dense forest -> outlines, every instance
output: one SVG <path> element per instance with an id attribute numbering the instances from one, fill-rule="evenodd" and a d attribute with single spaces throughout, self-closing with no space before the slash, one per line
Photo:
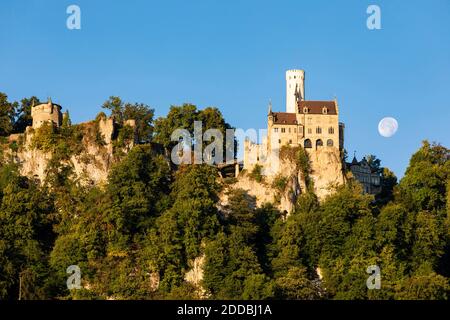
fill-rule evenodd
<path id="1" fill-rule="evenodd" d="M 359 184 L 351 180 L 320 203 L 312 192 L 303 193 L 298 199 L 294 212 L 287 217 L 270 203 L 256 209 L 255 200 L 241 189 L 228 193 L 229 204 L 224 208 L 217 207 L 219 196 L 229 182 L 219 178 L 215 167 L 206 165 L 175 166 L 168 161 L 167 152 L 173 144 L 169 135 L 177 128 L 193 129 L 194 120 L 201 120 L 206 128 L 231 128 L 217 108 L 198 109 L 190 104 L 172 107 L 166 117 L 154 119 L 154 110 L 145 105 L 125 103 L 119 97 L 112 97 L 102 106 L 120 121 L 133 118 L 138 120 L 139 144 L 117 162 L 110 172 L 107 184 L 101 186 L 83 185 L 71 177 L 70 168 L 61 168 L 55 160 L 48 168 L 48 179 L 41 181 L 21 176 L 18 165 L 9 159 L 2 161 L 0 169 L 0 300 L 30 299 L 386 299 L 449 299 L 450 289 L 450 150 L 438 144 L 425 141 L 412 156 L 404 177 L 399 181 L 386 169 L 384 192 L 376 198 L 363 193 Z M 7 142 L 7 135 L 24 131 L 31 123 L 30 108 L 36 96 L 11 103 L 5 94 L 0 94 L 0 134 L 3 148 L 18 148 Z M 50 149 L 56 160 L 61 152 L 67 152 L 73 131 L 66 129 L 72 126 L 69 122 L 61 129 L 49 133 L 55 146 Z M 204 259 L 201 289 L 184 280 L 185 275 L 192 267 L 193 261 L 203 255 Z M 78 265 L 82 273 L 82 289 L 68 290 L 66 269 L 72 265 Z M 381 272 L 381 289 L 369 290 L 365 284 L 369 274 L 365 271 L 369 265 L 379 265 Z"/>

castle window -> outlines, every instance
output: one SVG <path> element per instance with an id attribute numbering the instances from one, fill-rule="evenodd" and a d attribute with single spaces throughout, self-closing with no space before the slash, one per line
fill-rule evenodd
<path id="1" fill-rule="evenodd" d="M 290 129 L 289 127 L 288 132 L 291 133 L 291 128 Z"/>
<path id="2" fill-rule="evenodd" d="M 310 128 L 308 128 L 308 134 L 312 134 L 312 129 Z"/>
<path id="3" fill-rule="evenodd" d="M 327 146 L 329 147 L 333 147 L 334 144 L 332 139 L 328 139 L 327 142 Z"/>
<path id="4" fill-rule="evenodd" d="M 334 134 L 334 128 L 332 127 L 331 126 L 328 130 L 329 134 Z"/>
<path id="5" fill-rule="evenodd" d="M 305 114 L 309 112 L 309 110 L 306 106 L 305 108 L 304 106 L 303 111 Z"/>
<path id="6" fill-rule="evenodd" d="M 306 139 L 304 142 L 304 148 L 312 148 L 312 143 L 310 139 Z"/>
<path id="7" fill-rule="evenodd" d="M 316 142 L 316 147 L 322 147 L 323 145 L 323 141 L 320 139 L 319 138 Z"/>
<path id="8" fill-rule="evenodd" d="M 274 129 L 275 134 L 276 133 L 278 133 L 278 128 L 276 126 Z"/>
<path id="9" fill-rule="evenodd" d="M 325 114 L 329 113 L 328 112 L 328 108 L 324 107 L 322 109 L 322 113 Z"/>
<path id="10" fill-rule="evenodd" d="M 278 143 L 281 144 L 281 139 L 280 140 L 279 138 Z"/>
<path id="11" fill-rule="evenodd" d="M 286 129 L 285 131 L 285 128 L 281 128 L 281 132 L 284 133 L 285 133 Z"/>
<path id="12" fill-rule="evenodd" d="M 319 134 L 323 133 L 322 132 L 322 131 L 321 127 L 317 127 L 316 129 L 316 133 Z"/>
<path id="13" fill-rule="evenodd" d="M 292 144 L 292 140 L 290 138 L 289 143 L 290 144 Z"/>
<path id="14" fill-rule="evenodd" d="M 298 132 L 297 131 L 295 127 L 294 129 L 294 133 Z"/>

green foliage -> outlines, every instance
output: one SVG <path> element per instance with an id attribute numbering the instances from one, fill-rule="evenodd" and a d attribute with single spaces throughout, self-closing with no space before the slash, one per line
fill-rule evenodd
<path id="1" fill-rule="evenodd" d="M 409 208 L 416 210 L 429 210 L 446 208 L 446 185 L 447 181 L 450 176 L 450 150 L 442 146 L 434 144 L 432 145 L 425 141 L 420 149 L 412 157 L 408 168 L 407 168 L 405 176 L 400 183 L 398 187 L 399 199 Z"/>
<path id="2" fill-rule="evenodd" d="M 52 299 L 200 299 L 203 288 L 214 299 L 448 299 L 450 291 L 450 151 L 442 146 L 425 142 L 412 157 L 405 175 L 398 185 L 395 175 L 384 167 L 382 174 L 383 193 L 376 198 L 363 194 L 360 185 L 350 181 L 320 203 L 312 191 L 312 181 L 307 191 L 298 196 L 294 211 L 289 215 L 280 212 L 271 204 L 256 205 L 256 199 L 241 189 L 227 190 L 227 205 L 220 204 L 219 194 L 227 184 L 220 184 L 216 168 L 206 165 L 172 167 L 163 151 L 154 144 L 138 145 L 122 156 L 110 171 L 107 183 L 101 187 L 83 186 L 72 178 L 73 168 L 64 161 L 81 152 L 84 139 L 96 140 L 102 146 L 97 123 L 107 115 L 99 114 L 94 125 L 73 126 L 68 120 L 59 128 L 46 124 L 34 132 L 33 147 L 51 153 L 47 179 L 42 185 L 20 175 L 20 166 L 13 164 L 1 164 L 0 172 L 0 299 Z M 192 105 L 171 108 L 169 115 L 156 121 L 154 139 L 168 149 L 171 145 L 170 136 L 175 128 L 193 129 L 194 121 L 202 120 L 204 129 L 215 127 L 225 131 L 229 126 L 216 108 L 198 110 Z M 132 128 L 123 124 L 126 119 L 143 119 L 138 128 L 141 142 L 148 142 L 153 134 L 152 121 L 153 111 L 144 105 L 126 104 L 115 96 L 104 105 L 120 123 L 116 146 L 123 148 L 133 136 Z M 22 130 L 29 122 L 29 112 L 33 98 L 23 100 L 21 104 L 8 102 L 6 95 L 0 95 L 0 136 Z M 311 169 L 306 152 L 301 148 L 282 148 L 280 157 L 292 161 L 307 180 Z M 82 270 L 82 289 L 68 292 L 66 268 L 77 264 Z M 369 265 L 378 265 L 381 270 L 381 290 L 369 290 L 366 285 Z M 193 268 L 195 262 L 204 261 L 202 288 L 185 280 L 186 273 Z M 272 187 L 280 192 L 286 191 L 289 177 L 280 176 L 274 179 Z M 262 181 L 261 166 L 250 173 L 251 178 Z M 380 169 L 378 158 L 367 157 L 373 167 Z M 20 142 L 11 145 L 13 152 L 22 146 Z M 9 148 L 9 142 L 3 137 L 4 148 Z"/>
<path id="3" fill-rule="evenodd" d="M 296 165 L 296 170 L 301 172 L 306 182 L 307 187 L 310 193 L 313 188 L 312 180 L 310 179 L 311 167 L 310 160 L 308 155 L 304 148 L 300 146 L 296 147 L 285 145 L 281 147 L 279 155 L 281 160 L 288 161 Z"/>
<path id="4" fill-rule="evenodd" d="M 244 283 L 247 283 L 247 292 L 244 294 L 249 297 L 248 287 L 256 285 L 254 276 L 261 274 L 262 268 L 257 256 L 256 237 L 259 230 L 256 218 L 255 199 L 250 197 L 242 190 L 237 189 L 228 194 L 229 202 L 226 209 L 227 217 L 225 228 L 225 232 L 220 233 L 215 240 L 210 242 L 205 249 L 206 259 L 204 270 L 203 284 L 215 298 L 224 299 L 230 299 L 242 297 L 244 293 L 245 287 Z M 267 295 L 269 289 L 259 286 L 262 292 L 254 295 Z"/>
<path id="5" fill-rule="evenodd" d="M 394 188 L 397 184 L 397 178 L 393 172 L 387 168 L 382 168 L 381 177 L 381 191 L 376 197 L 377 202 L 381 205 L 385 205 L 389 202 L 393 200 L 394 196 Z"/>
<path id="6" fill-rule="evenodd" d="M 166 151 L 167 155 L 178 142 L 170 140 L 172 133 L 177 129 L 186 129 L 193 137 L 194 133 L 194 121 L 201 121 L 202 125 L 202 133 L 205 133 L 209 129 L 218 129 L 223 135 L 224 139 L 223 143 L 224 159 L 226 150 L 233 150 L 235 155 L 237 151 L 237 147 L 236 141 L 231 142 L 226 140 L 226 129 L 231 129 L 232 127 L 227 123 L 225 121 L 220 111 L 216 108 L 206 108 L 203 110 L 198 110 L 196 106 L 191 104 L 184 104 L 181 106 L 172 106 L 167 116 L 159 118 L 155 121 L 155 132 L 154 141 L 162 145 Z M 210 143 L 209 141 L 203 141 L 202 147 L 204 147 Z M 226 145 L 232 143 L 235 145 Z"/>
<path id="7" fill-rule="evenodd" d="M 244 287 L 242 295 L 242 298 L 246 300 L 264 300 L 273 298 L 275 295 L 275 286 L 272 280 L 267 276 L 263 274 L 254 274 L 246 278 L 244 282 Z"/>
<path id="8" fill-rule="evenodd" d="M 0 136 L 7 136 L 13 132 L 14 121 L 15 115 L 15 110 L 18 105 L 16 102 L 9 102 L 6 94 L 0 92 Z"/>
<path id="9" fill-rule="evenodd" d="M 153 130 L 153 125 L 154 109 L 151 109 L 147 104 L 137 103 L 132 104 L 123 102 L 120 97 L 112 96 L 101 106 L 104 108 L 110 110 L 112 116 L 122 127 L 126 120 L 136 120 L 136 128 L 137 138 L 139 143 L 147 143 L 152 140 Z M 99 114 L 96 118 L 103 117 L 103 114 Z"/>
<path id="10" fill-rule="evenodd" d="M 433 272 L 429 274 L 423 275 L 418 275 L 407 278 L 403 281 L 402 280 L 401 286 L 395 296 L 395 299 L 402 300 L 448 300 L 450 289 L 450 287 L 448 279 L 444 277 Z"/>
<path id="11" fill-rule="evenodd" d="M 272 184 L 272 188 L 276 190 L 280 193 L 284 193 L 284 192 L 286 189 L 288 182 L 288 178 L 284 176 L 281 174 L 279 174 L 273 179 Z"/>
<path id="12" fill-rule="evenodd" d="M 54 238 L 49 214 L 52 210 L 52 206 L 47 196 L 32 182 L 13 173 L 7 184 L 3 187 L 0 210 L 0 232 L 2 236 L 0 240 L 0 299 L 18 299 L 19 295 L 24 299 L 45 299 L 51 296 L 52 290 L 49 282 L 48 261 L 48 253 Z"/>
<path id="13" fill-rule="evenodd" d="M 276 287 L 277 297 L 281 299 L 294 300 L 312 300 L 320 298 L 320 292 L 311 280 L 308 279 L 307 273 L 305 267 L 291 267 L 284 276 L 277 278 L 275 283 Z"/>
<path id="14" fill-rule="evenodd" d="M 27 126 L 32 126 L 32 124 L 31 109 L 33 105 L 38 105 L 41 103 L 39 99 L 37 97 L 33 96 L 29 98 L 25 98 L 21 100 L 20 105 L 17 109 L 15 117 L 16 117 L 13 127 L 14 127 L 14 132 L 19 133 L 24 133 Z"/>
<path id="15" fill-rule="evenodd" d="M 38 128 L 34 132 L 31 144 L 31 148 L 41 150 L 45 152 L 49 152 L 59 160 L 68 160 L 73 155 L 79 154 L 84 150 L 82 141 L 84 136 L 82 127 L 78 125 L 74 126 L 69 126 L 68 124 L 59 128 L 54 127 L 51 123 L 45 122 Z"/>
<path id="16" fill-rule="evenodd" d="M 255 181 L 259 183 L 263 182 L 264 178 L 262 174 L 262 169 L 264 168 L 260 165 L 256 164 L 253 168 L 251 172 L 249 173 L 249 177 Z"/>

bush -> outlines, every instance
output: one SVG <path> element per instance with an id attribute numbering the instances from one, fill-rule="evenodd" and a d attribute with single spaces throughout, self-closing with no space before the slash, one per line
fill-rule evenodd
<path id="1" fill-rule="evenodd" d="M 272 183 L 272 188 L 276 190 L 280 193 L 283 193 L 286 189 L 288 182 L 288 177 L 283 176 L 282 174 L 278 174 L 274 179 Z"/>
<path id="2" fill-rule="evenodd" d="M 261 183 L 263 180 L 262 170 L 262 166 L 257 164 L 258 165 L 255 165 L 249 176 L 250 176 L 250 178 L 258 182 L 259 183 Z"/>

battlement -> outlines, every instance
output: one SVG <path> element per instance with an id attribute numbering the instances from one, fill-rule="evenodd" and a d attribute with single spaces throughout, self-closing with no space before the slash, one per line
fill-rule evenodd
<path id="1" fill-rule="evenodd" d="M 40 104 L 31 108 L 31 114 L 33 121 L 33 128 L 38 128 L 44 124 L 44 123 L 49 122 L 58 127 L 62 124 L 62 115 L 61 111 L 62 107 L 60 105 L 52 103 L 51 99 L 46 103 Z"/>

